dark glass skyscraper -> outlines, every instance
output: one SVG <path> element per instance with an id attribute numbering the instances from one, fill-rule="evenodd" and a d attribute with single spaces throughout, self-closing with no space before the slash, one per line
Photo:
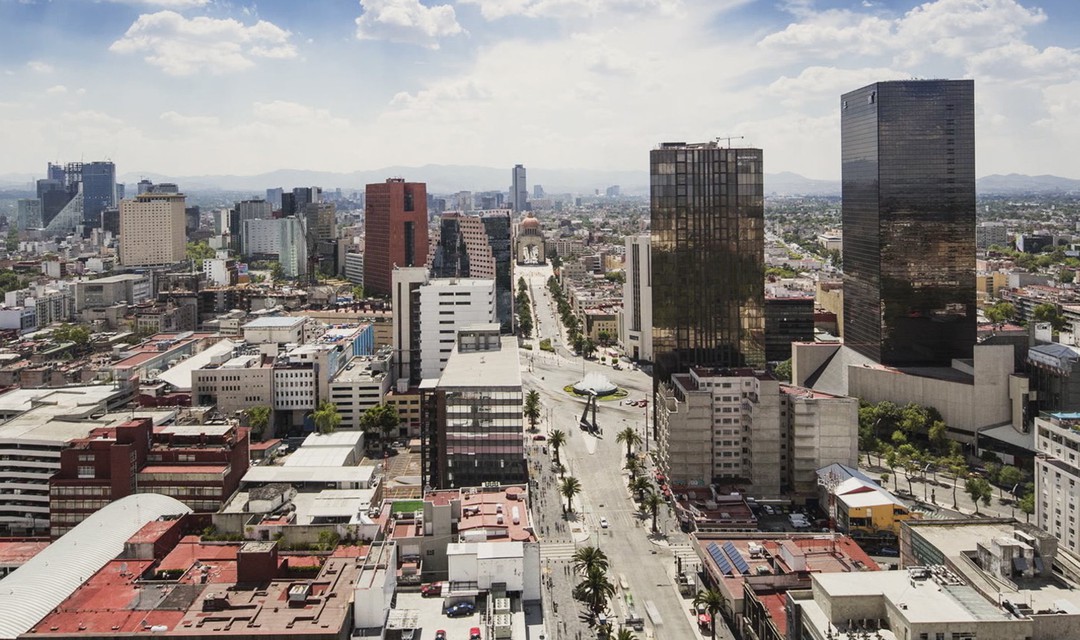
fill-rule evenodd
<path id="1" fill-rule="evenodd" d="M 667 382 L 671 374 L 685 371 L 692 366 L 730 368 L 764 365 L 764 280 L 763 155 L 761 149 L 723 149 L 715 143 L 664 143 L 650 154 L 654 383 Z"/>
<path id="2" fill-rule="evenodd" d="M 106 209 L 116 207 L 118 203 L 116 196 L 116 172 L 114 163 L 106 161 L 96 161 L 88 163 L 81 164 L 81 176 L 83 199 L 83 224 L 87 227 L 100 227 L 101 213 Z M 73 173 L 69 167 L 68 174 Z"/>
<path id="3" fill-rule="evenodd" d="M 975 180 L 974 85 L 972 80 L 921 80 L 876 83 L 841 96 L 844 290 L 844 344 L 880 363 L 893 366 L 948 366 L 953 358 L 970 358 L 976 338 L 975 246 Z"/>
<path id="4" fill-rule="evenodd" d="M 449 213 L 441 216 L 435 233 L 432 239 L 429 260 L 429 269 L 433 278 L 486 278 L 495 280 L 497 316 L 503 333 L 513 333 L 513 257 L 511 243 L 511 225 L 509 210 L 482 211 L 479 215 L 467 215 L 459 213 Z"/>

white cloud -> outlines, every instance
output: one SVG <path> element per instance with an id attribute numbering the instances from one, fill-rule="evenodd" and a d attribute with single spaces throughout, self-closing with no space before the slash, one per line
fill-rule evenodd
<path id="1" fill-rule="evenodd" d="M 683 6 L 682 0 L 459 0 L 461 4 L 469 4 L 478 6 L 483 17 L 488 20 L 495 20 L 516 15 L 531 17 L 572 17 L 577 18 L 588 17 L 611 11 L 619 11 L 658 10 L 663 13 L 671 13 Z"/>
<path id="2" fill-rule="evenodd" d="M 46 90 L 46 94 L 53 95 L 58 95 L 67 93 L 68 91 L 67 87 L 63 85 L 54 85 Z"/>
<path id="3" fill-rule="evenodd" d="M 1047 16 L 1039 9 L 1028 9 L 1015 0 L 933 0 L 913 8 L 905 14 L 895 18 L 883 13 L 869 13 L 838 9 L 815 12 L 806 7 L 792 13 L 801 19 L 783 30 L 766 36 L 758 44 L 765 49 L 797 58 L 809 54 L 835 59 L 853 54 L 872 56 L 894 55 L 898 64 L 907 65 L 923 62 L 931 54 L 962 58 L 987 48 L 1012 42 L 1023 36 L 1027 28 L 1044 22 Z"/>
<path id="4" fill-rule="evenodd" d="M 981 79 L 993 78 L 1028 84 L 1049 81 L 1064 81 L 1076 77 L 1076 71 L 1080 66 L 1080 50 L 1052 46 L 1042 50 L 1024 42 L 1013 42 L 1008 44 L 982 51 L 968 58 L 969 68 L 975 77 Z"/>
<path id="5" fill-rule="evenodd" d="M 161 11 L 156 13 L 140 15 L 123 36 L 109 47 L 111 51 L 122 54 L 143 53 L 148 63 L 160 68 L 170 75 L 189 75 L 202 71 L 217 75 L 249 69 L 255 65 L 253 58 L 293 58 L 297 56 L 296 47 L 290 41 L 291 33 L 269 22 L 261 20 L 249 26 L 237 20 L 200 17 L 188 19 L 173 11 Z"/>
<path id="6" fill-rule="evenodd" d="M 438 50 L 440 38 L 466 33 L 457 20 L 453 6 L 446 4 L 426 7 L 417 0 L 360 0 L 361 14 L 356 20 L 356 38 L 362 40 L 380 40 L 417 45 Z"/>
<path id="7" fill-rule="evenodd" d="M 209 4 L 211 0 L 109 0 L 113 2 L 118 3 L 137 5 L 154 6 L 175 9 L 182 9 L 203 7 Z"/>
<path id="8" fill-rule="evenodd" d="M 32 71 L 36 73 L 46 74 L 54 72 L 54 67 L 46 62 L 38 60 L 32 60 L 27 63 L 27 67 Z"/>
<path id="9" fill-rule="evenodd" d="M 220 123 L 219 118 L 212 116 L 193 116 L 183 115 L 175 111 L 169 111 L 161 114 L 160 119 L 167 124 L 181 128 L 192 128 L 196 129 L 216 126 Z"/>
<path id="10" fill-rule="evenodd" d="M 875 82 L 911 78 L 911 73 L 885 68 L 872 68 L 844 69 L 826 66 L 811 66 L 804 69 L 795 77 L 782 76 L 773 81 L 765 90 L 767 94 L 780 100 L 787 107 L 798 107 L 815 100 L 826 99 L 835 105 L 842 93 Z"/>

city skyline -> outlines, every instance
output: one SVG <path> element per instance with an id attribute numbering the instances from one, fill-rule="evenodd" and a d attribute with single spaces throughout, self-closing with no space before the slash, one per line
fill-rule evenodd
<path id="1" fill-rule="evenodd" d="M 735 143 L 767 149 L 772 170 L 834 181 L 840 174 L 838 95 L 872 81 L 934 77 L 976 79 L 977 175 L 1015 172 L 1080 177 L 1068 150 L 1080 142 L 1080 129 L 1069 116 L 1080 102 L 1078 10 L 1065 0 L 937 0 L 930 2 L 687 0 L 456 0 L 375 0 L 319 6 L 318 12 L 279 1 L 247 6 L 204 0 L 119 0 L 90 3 L 17 2 L 0 0 L 0 34 L 6 63 L 0 69 L 8 89 L 0 103 L 0 144 L 15 151 L 0 159 L 0 174 L 37 174 L 45 160 L 105 158 L 116 162 L 122 173 L 143 171 L 177 175 L 250 174 L 285 168 L 344 171 L 433 163 L 624 170 L 645 170 L 644 150 L 666 140 L 701 140 L 716 136 L 745 136 Z M 696 89 L 682 101 L 667 99 L 686 85 Z M 512 145 L 494 132 L 516 130 Z M 311 140 L 309 145 L 282 145 L 280 139 Z"/>

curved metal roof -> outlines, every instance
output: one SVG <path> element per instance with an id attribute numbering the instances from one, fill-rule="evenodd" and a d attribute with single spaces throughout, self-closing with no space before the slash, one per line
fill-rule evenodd
<path id="1" fill-rule="evenodd" d="M 191 509 L 173 498 L 156 494 L 136 494 L 113 502 L 96 512 L 22 566 L 0 581 L 0 639 L 11 640 L 26 632 L 66 599 L 83 583 L 123 552 L 125 542 L 145 525 L 162 517 L 189 513 Z"/>

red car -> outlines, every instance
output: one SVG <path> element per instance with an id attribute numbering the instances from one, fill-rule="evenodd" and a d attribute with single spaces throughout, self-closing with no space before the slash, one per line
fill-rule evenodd
<path id="1" fill-rule="evenodd" d="M 438 630 L 437 632 L 436 630 L 435 640 L 447 640 L 447 635 L 445 630 Z"/>
<path id="2" fill-rule="evenodd" d="M 431 583 L 425 584 L 421 586 L 421 595 L 424 597 L 434 597 L 441 596 L 442 592 L 442 586 L 441 582 L 435 582 Z"/>
<path id="3" fill-rule="evenodd" d="M 470 628 L 470 640 L 481 640 L 480 628 L 476 627 Z"/>
<path id="4" fill-rule="evenodd" d="M 532 439 L 535 441 L 546 441 L 546 435 L 540 434 L 536 435 L 534 435 Z"/>

